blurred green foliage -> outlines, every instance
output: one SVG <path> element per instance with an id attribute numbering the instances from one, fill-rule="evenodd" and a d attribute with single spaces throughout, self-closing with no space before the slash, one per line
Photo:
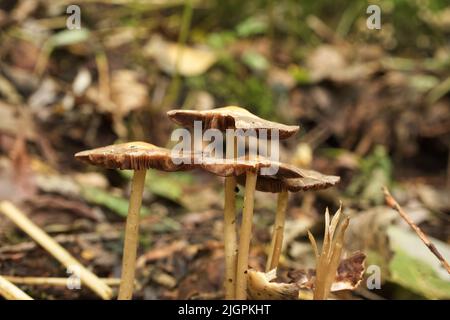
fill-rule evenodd
<path id="1" fill-rule="evenodd" d="M 382 204 L 384 201 L 384 195 L 380 190 L 385 186 L 389 186 L 392 181 L 392 163 L 384 146 L 379 145 L 374 148 L 372 153 L 359 161 L 359 174 L 355 177 L 353 179 L 346 191 L 348 194 L 354 197 L 359 197 L 361 201 L 365 201 L 374 204 Z"/>

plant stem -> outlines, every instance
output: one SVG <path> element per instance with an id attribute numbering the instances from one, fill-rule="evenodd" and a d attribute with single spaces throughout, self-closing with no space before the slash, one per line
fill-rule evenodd
<path id="1" fill-rule="evenodd" d="M 4 278 L 4 277 L 0 276 L 0 296 L 3 296 L 5 299 L 10 300 L 33 300 L 31 297 L 16 286 L 9 281 Z"/>
<path id="2" fill-rule="evenodd" d="M 242 222 L 240 232 L 240 237 L 237 263 L 236 284 L 236 299 L 241 300 L 246 300 L 247 296 L 247 284 L 248 262 L 251 237 L 254 202 L 254 195 L 257 177 L 257 173 L 255 172 L 248 171 L 246 175 L 245 193 L 244 200 L 244 205 L 242 217 Z"/>
<path id="3" fill-rule="evenodd" d="M 235 195 L 236 179 L 233 175 L 229 177 L 225 177 L 225 193 L 224 216 L 224 240 L 225 262 L 225 281 L 224 285 L 225 289 L 225 299 L 230 300 L 235 298 L 236 265 L 236 251 L 237 247 L 236 232 L 236 212 Z"/>
<path id="4" fill-rule="evenodd" d="M 146 170 L 135 170 L 132 181 L 130 200 L 126 225 L 124 244 L 121 281 L 119 291 L 118 300 L 131 300 L 132 298 L 134 282 L 136 259 L 139 236 L 139 218 L 145 179 L 146 174 Z"/>
<path id="5" fill-rule="evenodd" d="M 266 272 L 278 267 L 279 260 L 281 253 L 283 241 L 284 234 L 285 216 L 287 207 L 288 199 L 288 191 L 283 191 L 278 194 L 277 209 L 272 238 L 271 246 L 266 266 Z"/>

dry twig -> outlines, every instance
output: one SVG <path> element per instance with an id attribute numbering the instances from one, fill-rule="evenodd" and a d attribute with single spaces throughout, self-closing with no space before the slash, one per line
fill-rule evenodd
<path id="1" fill-rule="evenodd" d="M 105 299 L 110 299 L 112 295 L 112 289 L 97 277 L 97 276 L 87 269 L 52 238 L 34 223 L 24 214 L 9 201 L 2 201 L 0 204 L 0 212 L 16 224 L 19 228 L 30 236 L 34 240 L 57 259 L 61 263 L 68 268 L 72 268 L 76 266 L 78 269 L 81 281 L 85 284 L 102 298 Z"/>
<path id="2" fill-rule="evenodd" d="M 66 286 L 68 282 L 68 278 L 54 277 L 29 277 L 7 276 L 0 276 L 14 284 L 35 285 L 41 285 L 62 286 Z M 110 286 L 117 286 L 121 283 L 119 278 L 100 278 L 104 283 Z"/>
<path id="3" fill-rule="evenodd" d="M 389 191 L 385 186 L 383 190 L 385 196 L 385 200 L 388 206 L 397 211 L 400 215 L 410 226 L 417 234 L 422 241 L 437 258 L 441 263 L 450 275 L 450 266 L 448 263 L 435 246 L 428 238 L 423 232 L 411 219 L 398 203 L 392 196 Z"/>
<path id="4" fill-rule="evenodd" d="M 0 276 L 0 295 L 7 299 L 8 300 L 33 300 L 30 296 L 17 287 L 12 283 L 6 279 L 4 277 Z"/>

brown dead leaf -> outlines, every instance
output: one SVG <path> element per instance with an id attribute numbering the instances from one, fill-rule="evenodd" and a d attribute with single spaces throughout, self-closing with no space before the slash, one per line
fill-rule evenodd
<path id="1" fill-rule="evenodd" d="M 146 106 L 148 102 L 148 96 L 147 87 L 139 81 L 139 76 L 137 72 L 130 70 L 117 70 L 112 73 L 111 82 L 111 99 L 116 105 L 118 109 L 117 111 L 121 116 L 125 116 L 132 111 Z"/>
<path id="2" fill-rule="evenodd" d="M 205 72 L 216 62 L 217 58 L 214 52 L 206 48 L 196 48 L 185 46 L 181 46 L 176 43 L 166 42 L 159 36 L 153 36 L 144 48 L 144 55 L 154 58 L 161 69 L 170 75 L 178 73 L 184 76 L 195 76 L 203 74 Z"/>
<path id="3" fill-rule="evenodd" d="M 139 74 L 132 70 L 123 69 L 114 71 L 112 74 L 110 82 L 106 82 L 109 86 L 105 85 L 91 86 L 86 91 L 86 97 L 95 104 L 98 111 L 111 114 L 114 122 L 114 130 L 119 137 L 125 137 L 127 133 L 127 129 L 124 124 L 123 118 L 131 112 L 144 107 L 149 103 L 149 98 L 147 90 L 147 86 L 139 81 Z"/>
<path id="4" fill-rule="evenodd" d="M 183 249 L 187 246 L 187 242 L 183 240 L 178 240 L 166 245 L 157 247 L 150 250 L 140 257 L 138 258 L 137 263 L 137 268 L 144 266 L 148 262 L 162 259 L 166 258 Z"/>

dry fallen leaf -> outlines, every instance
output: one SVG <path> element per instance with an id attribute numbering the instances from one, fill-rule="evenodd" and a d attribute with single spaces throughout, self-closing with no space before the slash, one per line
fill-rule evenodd
<path id="1" fill-rule="evenodd" d="M 118 111 L 122 116 L 126 116 L 130 112 L 145 106 L 148 102 L 148 94 L 146 86 L 138 81 L 138 75 L 135 71 L 129 70 L 117 70 L 112 73 L 111 84 L 111 100 L 116 104 Z"/>
<path id="2" fill-rule="evenodd" d="M 165 72 L 171 75 L 178 73 L 184 76 L 195 76 L 200 75 L 207 71 L 217 60 L 216 54 L 212 51 L 206 48 L 196 48 L 185 46 L 181 46 L 175 43 L 167 42 L 158 36 L 153 36 L 144 48 L 144 55 L 155 59 L 159 67 Z"/>
<path id="3" fill-rule="evenodd" d="M 132 70 L 121 69 L 123 70 L 115 70 L 112 74 L 110 82 L 108 82 L 110 90 L 110 93 L 101 86 L 91 86 L 86 91 L 86 97 L 93 102 L 94 102 L 98 111 L 112 114 L 114 123 L 114 129 L 119 137 L 126 137 L 127 130 L 122 119 L 131 112 L 141 108 L 147 105 L 149 101 L 148 91 L 146 85 L 140 82 L 138 73 Z"/>

